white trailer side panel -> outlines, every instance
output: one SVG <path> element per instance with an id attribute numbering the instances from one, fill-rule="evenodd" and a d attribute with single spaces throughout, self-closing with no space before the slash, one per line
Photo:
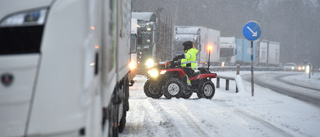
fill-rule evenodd
<path id="1" fill-rule="evenodd" d="M 113 13 L 111 6 L 109 2 L 104 2 L 105 6 L 110 8 L 103 8 L 103 10 L 105 18 L 103 18 L 103 22 L 102 29 L 103 27 L 102 36 L 102 43 L 101 47 L 102 53 L 101 60 L 102 84 L 101 83 L 102 89 L 102 102 L 104 107 L 108 107 L 110 102 L 111 102 L 111 97 L 115 88 L 116 84 L 116 65 L 115 67 L 116 62 L 116 58 L 114 55 L 116 54 L 116 50 L 113 46 L 113 32 L 112 28 L 108 27 L 113 24 L 113 19 L 111 18 Z"/>
<path id="2" fill-rule="evenodd" d="M 117 17 L 117 21 L 119 25 L 117 27 L 117 36 L 116 34 L 117 42 L 117 68 L 117 72 L 118 76 L 117 77 L 117 81 L 119 81 L 127 75 L 129 71 L 130 53 L 130 45 L 131 27 L 130 29 L 131 23 L 131 0 L 122 0 L 118 2 L 118 9 L 119 16 L 115 16 Z"/>
<path id="3" fill-rule="evenodd" d="M 259 63 L 263 63 L 263 64 L 267 63 L 268 55 L 268 45 L 267 41 L 261 41 L 259 45 Z"/>
<path id="4" fill-rule="evenodd" d="M 131 20 L 131 34 L 137 34 L 137 19 L 133 18 Z"/>
<path id="5" fill-rule="evenodd" d="M 273 65 L 277 65 L 279 64 L 280 54 L 280 43 L 276 42 L 269 41 L 271 42 L 269 42 L 268 51 L 268 64 Z"/>
<path id="6" fill-rule="evenodd" d="M 212 49 L 210 55 L 210 62 L 217 63 L 220 61 L 220 31 L 219 31 L 212 29 L 208 29 L 208 32 L 207 45 L 211 45 L 212 47 Z"/>
<path id="7" fill-rule="evenodd" d="M 208 29 L 204 27 L 199 27 L 200 31 L 200 46 L 198 50 L 199 50 L 198 55 L 199 53 L 199 62 L 207 62 L 208 60 L 207 56 L 206 47 L 208 40 L 207 41 L 208 35 Z"/>

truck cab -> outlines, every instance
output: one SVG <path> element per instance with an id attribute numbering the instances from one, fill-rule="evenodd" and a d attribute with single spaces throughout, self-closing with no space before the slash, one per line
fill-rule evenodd
<path id="1" fill-rule="evenodd" d="M 221 66 L 223 66 L 234 65 L 236 61 L 236 51 L 237 53 L 236 46 L 236 42 L 235 44 L 236 40 L 235 37 L 220 37 L 220 58 Z"/>

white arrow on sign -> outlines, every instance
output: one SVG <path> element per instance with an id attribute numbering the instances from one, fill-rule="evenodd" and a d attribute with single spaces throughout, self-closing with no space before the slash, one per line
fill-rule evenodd
<path id="1" fill-rule="evenodd" d="M 251 36 L 256 37 L 257 36 L 257 32 L 258 31 L 254 32 L 253 31 L 248 25 L 247 28 L 254 34 Z"/>

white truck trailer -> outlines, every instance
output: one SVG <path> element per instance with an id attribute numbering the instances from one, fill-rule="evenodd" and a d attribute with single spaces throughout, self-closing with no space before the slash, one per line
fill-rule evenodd
<path id="1" fill-rule="evenodd" d="M 267 65 L 268 61 L 268 41 L 266 40 L 261 40 L 258 45 L 258 54 L 259 52 L 258 59 L 258 64 L 263 65 Z"/>
<path id="2" fill-rule="evenodd" d="M 234 37 L 220 37 L 220 61 L 222 66 L 230 66 L 235 65 L 236 61 L 236 50 L 237 52 L 236 45 L 236 38 Z"/>
<path id="3" fill-rule="evenodd" d="M 178 55 L 184 54 L 182 43 L 186 41 L 191 41 L 194 43 L 194 47 L 199 50 L 198 54 L 197 55 L 197 60 L 198 68 L 203 68 L 207 67 L 209 59 L 208 45 L 209 46 L 213 47 L 212 48 L 210 55 L 210 62 L 213 63 L 218 63 L 220 58 L 219 47 L 220 31 L 215 30 L 200 26 L 175 26 L 175 41 L 172 50 L 173 48 L 173 57 L 177 56 Z"/>
<path id="4" fill-rule="evenodd" d="M 128 74 L 129 70 L 128 65 L 130 60 L 129 47 L 131 13 L 131 0 L 125 0 L 112 1 L 106 0 L 92 0 L 88 1 L 76 0 L 11 0 L 9 1 L 0 1 L 0 78 L 0 136 L 27 136 L 84 137 L 117 136 L 118 131 L 122 131 L 125 125 L 126 112 L 129 108 L 128 101 L 129 85 Z"/>
<path id="5" fill-rule="evenodd" d="M 264 40 L 260 40 L 257 45 L 258 47 L 258 59 L 257 61 L 258 65 L 267 66 L 279 66 L 280 64 L 280 44 L 281 43 L 272 41 Z"/>
<path id="6" fill-rule="evenodd" d="M 268 46 L 268 65 L 277 66 L 281 65 L 280 64 L 280 44 L 279 42 L 269 41 Z"/>

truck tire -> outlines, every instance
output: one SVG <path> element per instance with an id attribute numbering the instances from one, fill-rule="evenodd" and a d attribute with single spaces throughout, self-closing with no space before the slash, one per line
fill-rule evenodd
<path id="1" fill-rule="evenodd" d="M 156 99 L 160 98 L 163 94 L 161 89 L 161 85 L 160 87 L 161 83 L 159 86 L 159 83 L 155 82 L 154 82 L 149 79 L 149 80 L 146 81 L 144 87 L 144 93 L 145 93 L 147 97 L 151 97 Z"/>
<path id="2" fill-rule="evenodd" d="M 168 79 L 162 89 L 164 95 L 167 99 L 171 99 L 172 97 L 181 98 L 184 93 L 185 87 L 183 83 L 183 82 L 176 78 L 171 78 L 169 79 Z"/>
<path id="3" fill-rule="evenodd" d="M 126 123 L 126 112 L 125 110 L 120 121 L 118 128 L 119 133 L 122 133 L 125 127 Z"/>
<path id="4" fill-rule="evenodd" d="M 197 94 L 199 98 L 201 98 L 212 99 L 215 93 L 215 87 L 212 81 L 207 80 L 203 82 L 199 85 L 199 86 Z"/>

